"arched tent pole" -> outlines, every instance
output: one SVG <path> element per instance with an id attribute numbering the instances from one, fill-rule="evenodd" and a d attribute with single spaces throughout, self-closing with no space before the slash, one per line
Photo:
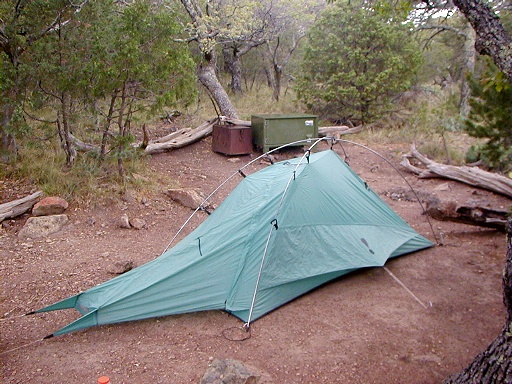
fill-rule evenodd
<path id="1" fill-rule="evenodd" d="M 270 223 L 271 225 L 264 249 L 254 290 L 252 298 L 251 304 L 247 321 L 243 326 L 243 327 L 247 332 L 250 331 L 250 326 L 254 307 L 259 286 L 260 280 L 268 249 L 268 246 L 273 232 L 278 229 L 278 216 L 282 206 L 282 204 L 291 184 L 295 179 L 297 169 L 303 164 L 306 158 L 309 164 L 309 157 L 312 149 L 320 142 L 326 140 L 323 138 L 318 138 L 309 148 L 304 154 L 299 161 L 295 167 L 292 173 L 282 194 L 275 214 L 273 219 Z"/>
<path id="2" fill-rule="evenodd" d="M 309 151 L 320 142 L 323 141 L 330 140 L 330 138 L 318 138 L 314 139 L 307 139 L 291 142 L 266 152 L 247 163 L 230 175 L 202 201 L 202 202 L 193 212 L 179 229 L 170 241 L 165 248 L 162 253 L 165 253 L 190 221 L 195 215 L 198 211 L 203 210 L 205 206 L 212 197 L 227 183 L 234 177 L 238 175 L 243 174 L 242 170 L 248 167 L 263 158 L 268 157 L 272 153 L 280 150 L 287 147 L 292 146 L 303 143 L 310 143 L 315 140 L 315 142 L 309 149 Z"/>

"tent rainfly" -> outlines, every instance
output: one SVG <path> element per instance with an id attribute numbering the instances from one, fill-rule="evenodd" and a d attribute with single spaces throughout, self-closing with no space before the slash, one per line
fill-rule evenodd
<path id="1" fill-rule="evenodd" d="M 244 178 L 219 207 L 198 227 L 173 247 L 154 260 L 102 284 L 37 311 L 35 313 L 71 308 L 78 310 L 83 316 L 49 336 L 55 336 L 94 326 L 197 311 L 223 310 L 249 323 L 297 297 L 327 282 L 359 268 L 382 266 L 391 258 L 430 247 L 434 244 L 417 233 L 368 187 L 333 150 L 326 150 L 318 153 L 307 153 L 304 157 L 276 163 Z"/>

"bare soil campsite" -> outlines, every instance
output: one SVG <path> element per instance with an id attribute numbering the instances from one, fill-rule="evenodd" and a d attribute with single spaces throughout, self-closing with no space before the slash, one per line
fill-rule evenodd
<path id="1" fill-rule="evenodd" d="M 506 249 L 505 233 L 496 230 L 431 219 L 430 224 L 407 184 L 387 162 L 363 148 L 349 144 L 333 147 L 368 184 L 387 203 L 419 233 L 440 245 L 388 261 L 386 268 L 370 268 L 358 271 L 322 286 L 259 319 L 252 324 L 250 337 L 246 339 L 239 319 L 220 311 L 207 311 L 97 327 L 43 340 L 48 335 L 79 317 L 77 311 L 69 310 L 27 316 L 23 315 L 87 289 L 114 277 L 113 265 L 129 261 L 138 266 L 159 256 L 192 211 L 170 199 L 165 192 L 170 188 L 191 187 L 206 195 L 258 153 L 234 157 L 211 152 L 212 143 L 210 137 L 184 148 L 151 156 L 148 160 L 148 171 L 160 186 L 151 193 L 129 191 L 121 198 L 104 199 L 81 205 L 72 202 L 66 212 L 70 221 L 63 231 L 42 239 L 22 239 L 18 234 L 29 215 L 10 220 L 0 229 L 1 307 L 1 383 L 95 383 L 100 376 L 109 376 L 112 383 L 198 383 L 213 359 L 235 359 L 260 376 L 260 383 L 412 383 L 437 383 L 463 368 L 500 333 L 505 319 L 502 290 L 502 278 Z M 434 198 L 507 210 L 512 202 L 508 198 L 454 181 L 436 178 L 421 179 L 399 166 L 401 155 L 408 151 L 408 145 L 374 145 L 365 143 L 401 171 L 422 201 Z M 34 186 L 2 180 L 1 203 L 35 192 Z M 121 228 L 119 222 L 123 214 L 144 220 L 146 224 L 141 230 Z M 218 205 L 240 179 L 234 178 L 213 200 Z M 279 152 L 278 161 L 302 154 L 302 147 Z M 185 230 L 188 234 L 207 214 L 199 213 Z M 256 162 L 251 172 L 269 165 L 265 162 Z M 328 143 L 321 143 L 321 149 L 329 148 Z"/>

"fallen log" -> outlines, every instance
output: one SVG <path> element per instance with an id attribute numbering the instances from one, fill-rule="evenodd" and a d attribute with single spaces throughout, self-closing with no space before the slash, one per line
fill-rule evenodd
<path id="1" fill-rule="evenodd" d="M 131 146 L 143 149 L 145 154 L 149 155 L 182 148 L 206 137 L 212 133 L 214 125 L 221 121 L 226 124 L 250 126 L 252 122 L 238 119 L 224 118 L 222 117 L 209 120 L 194 128 L 183 128 L 160 138 L 153 140 L 149 140 L 149 134 L 144 124 L 143 129 L 144 138 L 142 142 L 137 142 Z M 70 134 L 70 138 L 77 149 L 84 152 L 100 152 L 100 147 L 93 144 L 86 143 Z"/>
<path id="2" fill-rule="evenodd" d="M 157 139 L 148 141 L 147 145 L 151 144 L 155 144 L 164 143 L 173 140 L 186 133 L 190 132 L 193 128 L 182 128 L 172 133 Z"/>
<path id="3" fill-rule="evenodd" d="M 251 127 L 252 124 L 251 121 L 237 119 L 229 118 L 221 118 L 221 121 L 223 121 L 229 124 L 241 126 Z"/>
<path id="4" fill-rule="evenodd" d="M 502 231 L 506 231 L 508 212 L 504 210 L 499 210 L 473 205 L 459 205 L 455 202 L 451 201 L 446 202 L 442 202 L 438 200 L 434 200 L 426 202 L 426 213 L 436 220 L 456 222 L 470 225 L 496 229 Z"/>
<path id="5" fill-rule="evenodd" d="M 355 127 L 341 126 L 334 126 L 318 127 L 318 133 L 319 137 L 333 136 L 338 139 L 341 135 L 345 135 L 358 133 L 364 130 L 366 126 L 360 125 Z"/>
<path id="6" fill-rule="evenodd" d="M 150 155 L 170 150 L 173 150 L 185 147 L 210 135 L 213 130 L 213 126 L 217 120 L 212 121 L 207 121 L 194 129 L 183 129 L 174 133 L 180 133 L 174 137 L 163 142 L 156 140 L 149 143 L 143 153 Z"/>
<path id="7" fill-rule="evenodd" d="M 427 178 L 440 177 L 455 180 L 473 186 L 489 190 L 506 196 L 512 199 L 512 179 L 495 173 L 485 171 L 477 167 L 447 165 L 438 163 L 431 160 L 417 151 L 413 145 L 411 152 L 402 157 L 401 165 L 412 172 L 416 174 L 421 178 Z M 417 167 L 410 163 L 410 159 L 416 159 L 426 166 L 426 169 Z"/>
<path id="8" fill-rule="evenodd" d="M 11 202 L 0 204 L 0 222 L 8 218 L 13 218 L 18 216 L 30 210 L 42 195 L 42 191 L 38 191 L 23 198 L 11 201 Z"/>

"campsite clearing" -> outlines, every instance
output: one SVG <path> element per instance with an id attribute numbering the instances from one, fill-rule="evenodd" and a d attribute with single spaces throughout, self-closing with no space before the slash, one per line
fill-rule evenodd
<path id="1" fill-rule="evenodd" d="M 132 192 L 123 201 L 101 202 L 87 209 L 73 205 L 66 211 L 72 224 L 64 231 L 42 240 L 19 240 L 16 234 L 26 218 L 17 219 L 0 232 L 2 382 L 7 383 L 52 383 L 56 382 L 93 383 L 102 375 L 110 376 L 112 383 L 197 383 L 213 358 L 235 358 L 263 374 L 264 382 L 283 383 L 438 383 L 448 375 L 461 369 L 499 333 L 504 322 L 501 276 L 505 258 L 505 235 L 496 231 L 447 222 L 432 221 L 436 236 L 443 237 L 444 245 L 391 260 L 385 265 L 428 309 L 417 301 L 382 268 L 370 268 L 343 277 L 301 297 L 252 323 L 252 337 L 242 343 L 225 338 L 244 324 L 238 319 L 221 311 L 210 311 L 95 327 L 42 341 L 42 337 L 78 318 L 79 314 L 72 310 L 17 317 L 111 279 L 110 267 L 117 262 L 131 260 L 138 266 L 159 256 L 191 211 L 171 201 L 164 192 L 144 197 Z M 252 157 L 240 156 L 238 161 L 211 151 L 211 137 L 200 142 L 173 152 L 155 155 L 149 160 L 150 167 L 158 176 L 163 191 L 175 186 L 199 188 L 205 196 Z M 407 185 L 387 163 L 362 148 L 344 144 L 351 167 L 399 214 L 419 233 L 434 241 L 431 229 L 417 202 L 411 200 Z M 509 199 L 455 182 L 436 179 L 419 179 L 403 171 L 422 199 L 431 195 L 464 203 L 470 201 L 506 208 L 511 203 Z M 119 228 L 119 218 L 124 214 L 146 220 L 148 228 L 139 230 Z M 405 147 L 374 148 L 396 166 Z M 233 179 L 214 201 L 217 206 L 242 177 Z M 297 148 L 279 154 L 280 160 L 299 155 L 303 152 Z M 207 216 L 202 213 L 193 219 L 187 233 Z M 267 166 L 259 163 L 254 165 L 254 170 Z M 340 146 L 335 150 L 343 156 Z"/>

